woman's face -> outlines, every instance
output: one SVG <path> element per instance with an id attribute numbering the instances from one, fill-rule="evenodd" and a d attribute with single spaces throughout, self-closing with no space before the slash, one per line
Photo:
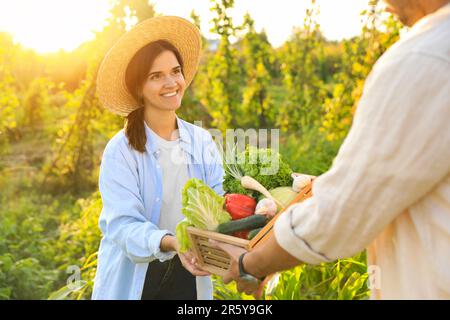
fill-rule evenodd
<path id="1" fill-rule="evenodd" d="M 186 85 L 184 77 L 181 71 L 181 67 L 174 53 L 170 51 L 164 51 L 155 59 L 146 79 L 143 86 L 143 95 L 146 107 L 148 106 L 164 110 L 175 110 L 180 107 L 182 98 L 185 90 Z"/>

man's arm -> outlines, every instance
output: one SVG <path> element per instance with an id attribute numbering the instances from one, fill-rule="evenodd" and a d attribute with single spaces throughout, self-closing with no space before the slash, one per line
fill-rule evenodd
<path id="1" fill-rule="evenodd" d="M 239 277 L 239 272 L 238 261 L 240 256 L 244 253 L 246 253 L 243 260 L 243 264 L 245 272 L 261 279 L 276 272 L 286 270 L 301 264 L 301 262 L 280 247 L 272 234 L 265 242 L 258 246 L 253 250 L 249 252 L 242 248 L 224 243 L 211 240 L 209 241 L 226 252 L 230 256 L 231 262 L 228 273 L 223 278 L 224 283 L 228 283 L 234 280 L 237 284 L 238 291 L 249 294 L 254 293 L 258 298 L 261 294 L 264 286 L 264 282 L 260 285 L 243 281 Z"/>
<path id="2" fill-rule="evenodd" d="M 303 263 L 283 249 L 278 243 L 272 234 L 266 241 L 245 255 L 243 262 L 244 268 L 246 272 L 258 278 L 262 278 L 276 272 L 290 269 Z"/>

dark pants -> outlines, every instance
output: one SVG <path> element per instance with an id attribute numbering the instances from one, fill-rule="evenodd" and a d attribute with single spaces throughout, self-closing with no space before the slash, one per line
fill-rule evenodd
<path id="1" fill-rule="evenodd" d="M 141 300 L 197 300 L 196 283 L 196 278 L 188 271 L 183 267 L 179 258 L 176 254 L 173 259 L 163 262 L 156 260 L 149 263 L 142 295 Z"/>

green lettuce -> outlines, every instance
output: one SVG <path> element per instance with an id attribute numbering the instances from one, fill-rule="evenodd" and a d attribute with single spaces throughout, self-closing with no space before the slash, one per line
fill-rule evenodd
<path id="1" fill-rule="evenodd" d="M 283 186 L 288 186 L 292 185 L 293 179 L 291 175 L 293 171 L 287 163 L 282 158 L 280 154 L 271 149 L 257 148 L 256 147 L 247 145 L 246 149 L 242 152 L 236 155 L 237 168 L 242 176 L 251 176 L 260 183 L 268 190 Z M 223 186 L 226 193 L 237 193 L 249 195 L 257 198 L 259 193 L 255 191 L 244 189 L 241 185 L 239 180 L 228 172 L 227 172 L 224 179 Z"/>
<path id="2" fill-rule="evenodd" d="M 182 214 L 187 218 L 177 225 L 176 235 L 181 247 L 182 253 L 191 247 L 189 239 L 186 230 L 187 226 L 193 226 L 200 229 L 212 231 L 216 231 L 218 225 L 231 220 L 231 216 L 223 209 L 224 205 L 225 199 L 219 195 L 212 189 L 199 179 L 193 178 L 187 181 L 182 191 Z"/>
<path id="3" fill-rule="evenodd" d="M 187 227 L 192 225 L 185 219 L 178 223 L 176 227 L 176 237 L 180 245 L 180 251 L 183 253 L 187 251 L 188 249 L 192 247 L 192 245 L 189 237 L 187 233 Z"/>

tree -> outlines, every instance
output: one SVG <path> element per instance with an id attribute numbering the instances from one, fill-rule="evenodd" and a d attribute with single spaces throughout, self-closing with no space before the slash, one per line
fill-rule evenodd
<path id="1" fill-rule="evenodd" d="M 238 55 L 236 49 L 231 45 L 230 38 L 234 36 L 237 28 L 233 25 L 231 16 L 226 11 L 234 6 L 234 0 L 222 0 L 216 2 L 212 0 L 214 6 L 210 9 L 217 15 L 213 19 L 214 26 L 211 31 L 214 32 L 220 36 L 220 43 L 218 49 L 207 62 L 206 71 L 201 80 L 199 88 L 201 90 L 199 93 L 202 104 L 205 106 L 213 120 L 212 125 L 222 130 L 235 126 L 236 122 L 240 115 L 240 105 L 241 95 L 240 88 L 243 84 L 242 75 L 242 71 L 239 67 L 237 57 Z"/>
<path id="2" fill-rule="evenodd" d="M 334 79 L 335 84 L 332 90 L 331 96 L 325 100 L 324 107 L 326 112 L 321 125 L 321 131 L 325 133 L 328 141 L 341 141 L 345 138 L 352 123 L 353 116 L 362 93 L 365 81 L 375 63 L 382 54 L 394 43 L 398 40 L 402 25 L 391 16 L 386 20 L 382 20 L 381 10 L 378 6 L 378 0 L 370 0 L 368 4 L 370 10 L 364 10 L 361 14 L 365 21 L 361 34 L 356 38 L 348 40 L 344 40 L 344 52 L 340 61 L 341 69 L 335 76 Z M 382 27 L 386 30 L 381 31 Z"/>
<path id="3" fill-rule="evenodd" d="M 34 79 L 30 84 L 24 98 L 23 105 L 24 110 L 23 121 L 23 126 L 36 132 L 38 129 L 42 129 L 44 122 L 42 109 L 49 106 L 50 92 L 55 85 L 46 78 L 40 77 Z"/>
<path id="4" fill-rule="evenodd" d="M 278 120 L 278 125 L 285 130 L 292 130 L 299 133 L 305 132 L 315 125 L 322 113 L 321 101 L 324 94 L 323 90 L 324 83 L 320 76 L 321 70 L 324 39 L 320 31 L 320 27 L 317 21 L 319 10 L 315 0 L 311 0 L 311 7 L 306 11 L 306 15 L 302 28 L 296 28 L 290 40 L 281 48 L 280 52 L 281 70 L 283 77 L 283 83 L 286 89 L 286 99 L 279 111 Z"/>
<path id="5" fill-rule="evenodd" d="M 275 58 L 273 50 L 267 39 L 265 32 L 257 33 L 254 26 L 254 21 L 247 12 L 244 18 L 244 22 L 241 28 L 246 32 L 241 43 L 241 47 L 246 83 L 243 91 L 242 114 L 241 124 L 246 127 L 257 128 L 267 128 L 273 125 L 276 106 L 270 89 L 272 82 L 272 77 L 271 72 L 274 68 L 274 62 Z"/>
<path id="6" fill-rule="evenodd" d="M 20 104 L 19 99 L 16 94 L 16 86 L 15 81 L 8 67 L 8 62 L 15 53 L 15 47 L 10 36 L 0 32 L 0 155 L 7 153 L 9 149 L 9 142 L 16 137 L 17 117 L 16 119 L 17 110 Z"/>
<path id="7" fill-rule="evenodd" d="M 182 106 L 177 112 L 179 116 L 187 121 L 192 122 L 201 121 L 203 126 L 208 126 L 212 123 L 212 119 L 206 107 L 202 103 L 200 92 L 201 82 L 201 74 L 206 73 L 205 62 L 205 57 L 208 56 L 208 40 L 201 34 L 202 44 L 202 52 L 201 56 L 202 60 L 200 63 L 199 68 L 197 72 L 200 76 L 196 76 L 191 84 L 185 92 L 183 99 Z M 191 19 L 194 24 L 200 29 L 201 22 L 199 16 L 192 9 L 191 15 Z"/>

